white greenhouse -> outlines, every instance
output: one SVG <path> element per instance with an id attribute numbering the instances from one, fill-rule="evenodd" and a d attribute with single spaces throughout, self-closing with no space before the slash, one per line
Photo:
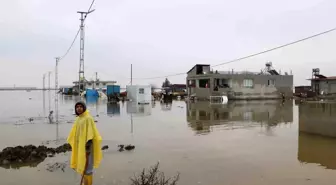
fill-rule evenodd
<path id="1" fill-rule="evenodd" d="M 127 97 L 130 101 L 135 102 L 139 104 L 150 104 L 151 102 L 152 97 L 151 92 L 151 86 L 149 85 L 128 85 L 130 86 L 126 86 L 127 96 Z"/>

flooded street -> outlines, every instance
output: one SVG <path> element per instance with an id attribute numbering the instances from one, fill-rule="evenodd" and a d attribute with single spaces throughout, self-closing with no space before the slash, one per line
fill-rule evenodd
<path id="1" fill-rule="evenodd" d="M 179 184 L 184 185 L 202 184 L 207 185 L 220 185 L 224 184 L 241 185 L 253 184 L 257 185 L 310 184 L 334 184 L 336 177 L 336 163 L 334 159 L 336 152 L 335 139 L 303 133 L 299 133 L 299 124 L 306 133 L 312 125 L 305 125 L 307 121 L 299 121 L 299 107 L 292 102 L 266 101 L 233 102 L 226 105 L 211 105 L 207 102 L 188 104 L 183 101 L 174 101 L 171 106 L 156 104 L 140 106 L 127 102 L 114 105 L 107 104 L 105 100 L 93 100 L 87 102 L 88 109 L 97 122 L 97 126 L 103 138 L 103 145 L 109 145 L 109 149 L 104 152 L 103 160 L 101 165 L 94 175 L 94 184 L 101 185 L 107 185 L 118 184 L 123 185 L 130 184 L 129 178 L 143 169 L 160 162 L 160 169 L 170 176 L 181 173 Z M 54 110 L 54 92 L 51 93 L 51 102 L 49 106 L 48 91 L 45 91 L 45 102 L 42 91 L 1 92 L 0 101 L 3 105 L 0 109 L 0 149 L 10 146 L 23 145 L 27 144 L 57 146 L 65 143 L 74 119 L 74 105 L 79 97 L 59 96 L 59 124 L 50 124 L 48 118 L 49 110 Z M 46 160 L 38 164 L 28 164 L 24 166 L 14 166 L 8 169 L 0 167 L 0 174 L 1 184 L 8 185 L 30 184 L 45 185 L 79 184 L 80 177 L 71 170 L 68 163 L 70 152 Z M 136 146 L 134 151 L 119 152 L 117 144 L 132 144 Z M 52 172 L 47 170 L 49 166 L 56 163 L 65 164 L 64 168 L 59 168 Z M 324 111 L 331 115 L 330 110 L 324 107 Z M 305 120 L 310 120 L 309 115 L 304 115 Z M 319 115 L 314 114 L 316 121 Z M 325 117 L 323 123 L 327 122 Z"/>

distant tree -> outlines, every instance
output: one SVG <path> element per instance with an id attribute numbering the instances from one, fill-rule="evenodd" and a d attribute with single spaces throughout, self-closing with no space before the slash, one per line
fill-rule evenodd
<path id="1" fill-rule="evenodd" d="M 152 93 L 156 91 L 155 90 L 157 87 L 158 86 L 154 84 L 150 84 L 151 86 L 151 91 Z"/>
<path id="2" fill-rule="evenodd" d="M 162 85 L 162 87 L 169 87 L 171 85 L 170 81 L 166 78 Z"/>

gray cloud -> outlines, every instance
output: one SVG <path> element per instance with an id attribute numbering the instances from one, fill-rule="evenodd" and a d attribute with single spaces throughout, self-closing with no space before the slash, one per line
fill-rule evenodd
<path id="1" fill-rule="evenodd" d="M 276 0 L 272 1 L 262 0 L 251 1 L 247 0 L 230 1 L 226 0 L 173 0 L 169 1 L 149 0 L 134 0 L 122 1 L 96 0 L 94 7 L 96 11 L 88 17 L 86 24 L 85 63 L 87 78 L 92 78 L 96 70 L 102 79 L 111 80 L 116 80 L 124 86 L 129 82 L 131 62 L 134 70 L 133 77 L 138 78 L 161 76 L 188 71 L 195 63 L 205 63 L 216 64 L 273 47 L 332 28 L 336 2 L 331 0 Z M 1 86 L 11 86 L 15 84 L 41 86 L 43 73 L 54 69 L 54 57 L 63 54 L 71 42 L 79 26 L 79 17 L 76 10 L 86 10 L 90 4 L 91 0 L 56 1 L 48 0 L 1 0 L 1 4 L 6 6 L 0 13 L 0 79 L 6 79 Z M 273 61 L 274 66 L 282 71 L 288 71 L 292 70 L 295 75 L 295 84 L 308 83 L 305 79 L 310 77 L 311 68 L 320 66 L 322 73 L 329 75 L 335 75 L 330 65 L 336 60 L 334 53 L 336 33 L 331 33 L 303 43 L 239 62 L 215 68 L 222 70 L 246 70 L 259 71 L 267 61 Z M 65 85 L 77 80 L 79 61 L 79 41 L 77 41 L 70 53 L 60 64 L 60 84 Z M 137 83 L 153 83 L 160 84 L 165 78 L 146 80 L 133 80 Z M 185 75 L 168 78 L 174 83 L 185 83 Z"/>

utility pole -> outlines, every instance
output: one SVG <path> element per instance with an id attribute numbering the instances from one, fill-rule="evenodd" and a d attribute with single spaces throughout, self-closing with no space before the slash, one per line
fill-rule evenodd
<path id="1" fill-rule="evenodd" d="M 95 77 L 96 75 L 93 85 L 93 89 L 97 89 L 97 85 L 96 85 L 98 80 L 97 73 L 96 71 L 95 73 Z"/>
<path id="2" fill-rule="evenodd" d="M 51 96 L 50 91 L 51 93 L 50 79 L 51 72 L 48 72 L 48 90 L 49 88 L 48 92 L 49 106 L 49 113 L 51 110 Z"/>
<path id="3" fill-rule="evenodd" d="M 45 74 L 43 74 L 43 86 L 42 90 L 43 94 L 43 108 L 45 111 Z"/>
<path id="4" fill-rule="evenodd" d="M 87 12 L 77 11 L 77 13 L 81 14 L 80 21 L 81 21 L 80 28 L 80 60 L 79 71 L 79 75 L 78 88 L 80 93 L 82 86 L 84 91 L 85 85 L 84 67 L 84 44 L 85 32 L 84 27 L 85 27 L 84 23 L 86 16 L 91 13 L 95 10 L 92 10 Z"/>
<path id="5" fill-rule="evenodd" d="M 43 74 L 43 91 L 42 89 L 43 97 L 43 114 L 45 117 L 45 74 Z"/>
<path id="6" fill-rule="evenodd" d="M 55 110 L 56 120 L 56 124 L 58 124 L 58 65 L 60 58 L 58 57 L 56 57 L 56 61 L 55 74 Z"/>
<path id="7" fill-rule="evenodd" d="M 131 65 L 131 87 L 132 85 L 132 63 Z"/>
<path id="8" fill-rule="evenodd" d="M 51 89 L 50 84 L 50 78 L 51 72 L 48 72 L 48 89 L 50 90 Z"/>
<path id="9" fill-rule="evenodd" d="M 43 74 L 43 91 L 45 91 L 45 74 Z"/>

